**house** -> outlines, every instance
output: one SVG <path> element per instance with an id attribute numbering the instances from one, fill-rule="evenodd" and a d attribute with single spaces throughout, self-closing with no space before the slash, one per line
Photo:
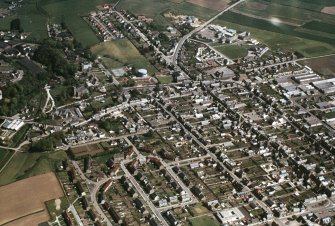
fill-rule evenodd
<path id="1" fill-rule="evenodd" d="M 85 87 L 83 86 L 79 86 L 81 87 L 76 88 L 78 87 L 73 87 L 74 91 L 74 98 L 80 99 L 81 98 L 86 94 L 89 94 L 89 90 Z"/>

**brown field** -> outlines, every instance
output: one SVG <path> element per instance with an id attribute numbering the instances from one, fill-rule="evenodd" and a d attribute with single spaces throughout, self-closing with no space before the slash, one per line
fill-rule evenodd
<path id="1" fill-rule="evenodd" d="M 335 73 L 335 63 L 334 65 L 335 59 L 335 54 L 334 56 L 322 57 L 314 59 L 306 60 L 302 61 L 303 64 L 308 66 L 318 73 L 329 77 L 334 77 Z"/>
<path id="2" fill-rule="evenodd" d="M 329 7 L 325 7 L 320 11 L 323 13 L 334 15 L 335 15 L 335 6 L 331 6 Z"/>
<path id="3" fill-rule="evenodd" d="M 186 0 L 187 2 L 195 4 L 205 8 L 212 9 L 212 10 L 221 11 L 226 8 L 231 1 L 232 0 Z"/>
<path id="4" fill-rule="evenodd" d="M 49 220 L 49 218 L 50 218 L 48 213 L 47 210 L 42 210 L 44 211 L 37 212 L 27 216 L 21 218 L 4 224 L 4 226 L 22 226 L 33 225 L 37 225 L 41 223 L 41 222 L 45 222 Z"/>
<path id="5" fill-rule="evenodd" d="M 0 187 L 0 225 L 6 224 L 7 225 L 37 225 L 34 223 L 41 223 L 47 221 L 49 218 L 44 202 L 52 199 L 59 198 L 64 196 L 62 189 L 54 173 L 47 173 L 22 180 Z"/>
<path id="6" fill-rule="evenodd" d="M 93 156 L 98 153 L 102 152 L 105 150 L 98 144 L 91 144 L 89 145 L 85 145 L 78 147 L 72 148 L 71 151 L 74 156 L 74 157 L 78 157 L 86 155 L 90 155 Z"/>

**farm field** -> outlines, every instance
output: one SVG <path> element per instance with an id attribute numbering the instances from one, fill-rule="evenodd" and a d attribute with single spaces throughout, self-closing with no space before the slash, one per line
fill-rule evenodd
<path id="1" fill-rule="evenodd" d="M 0 169 L 2 168 L 11 157 L 13 155 L 14 151 L 2 149 L 0 149 Z"/>
<path id="2" fill-rule="evenodd" d="M 41 0 L 37 1 L 33 0 L 28 0 L 23 2 L 23 6 L 18 10 L 17 15 L 0 19 L 0 29 L 8 30 L 10 27 L 10 20 L 17 18 L 21 19 L 21 24 L 25 32 L 31 32 L 30 38 L 34 39 L 47 38 L 47 28 L 46 26 L 47 22 L 60 23 L 64 21 L 73 35 L 75 39 L 82 43 L 85 48 L 100 42 L 90 27 L 81 17 L 86 16 L 89 12 L 95 9 L 96 5 L 104 3 L 115 3 L 117 0 L 84 0 L 80 1 L 80 7 L 78 7 L 78 1 L 74 0 Z"/>
<path id="3" fill-rule="evenodd" d="M 55 22 L 60 23 L 64 20 L 67 26 L 73 35 L 75 39 L 82 43 L 83 46 L 86 47 L 93 45 L 99 42 L 99 41 L 95 34 L 88 24 L 82 19 L 83 16 L 87 16 L 89 12 L 95 9 L 96 5 L 106 3 L 115 3 L 117 0 L 81 0 L 78 7 L 78 1 L 74 0 L 40 0 L 40 5 L 47 13 L 51 22 Z"/>
<path id="4" fill-rule="evenodd" d="M 269 46 L 271 49 L 276 50 L 278 49 L 292 51 L 297 51 L 307 57 L 317 56 L 321 55 L 325 55 L 335 53 L 335 45 L 328 44 L 323 42 L 297 37 L 280 32 L 280 33 L 272 31 L 264 30 L 261 28 L 257 28 L 250 26 L 243 25 L 235 23 L 228 22 L 221 18 L 214 22 L 214 24 L 218 24 L 242 31 L 247 31 L 251 32 L 251 37 Z"/>
<path id="5" fill-rule="evenodd" d="M 63 197 L 64 195 L 60 185 L 54 173 L 49 173 L 25 179 L 5 186 L 0 187 L 0 224 L 2 225 L 8 222 L 11 223 L 7 225 L 24 225 L 27 221 L 31 225 L 32 220 L 39 223 L 46 222 L 49 218 L 44 202 L 53 199 Z"/>
<path id="6" fill-rule="evenodd" d="M 10 28 L 10 23 L 12 19 L 18 18 L 20 19 L 22 28 L 23 28 L 24 32 L 31 32 L 31 35 L 28 37 L 34 39 L 46 38 L 47 36 L 47 28 L 46 30 L 47 17 L 39 10 L 37 6 L 36 1 L 32 0 L 27 0 L 22 3 L 23 5 L 22 7 L 18 9 L 17 14 L 9 17 L 3 18 L 0 19 L 0 29 L 5 30 L 9 30 Z"/>
<path id="7" fill-rule="evenodd" d="M 220 225 L 219 222 L 218 222 L 214 219 L 208 216 L 199 216 L 201 217 L 196 217 L 189 220 L 192 226 L 218 226 Z"/>
<path id="8" fill-rule="evenodd" d="M 164 13 L 171 12 L 181 15 L 192 15 L 197 17 L 203 20 L 207 20 L 213 16 L 217 13 L 217 11 L 202 7 L 199 5 L 193 4 L 189 2 L 183 1 L 177 1 L 155 0 L 140 0 L 142 1 L 134 0 L 125 0 L 121 1 L 117 7 L 117 9 L 122 9 L 127 10 L 136 15 L 144 15 L 153 18 L 156 26 L 164 29 L 171 23 L 167 19 L 162 16 Z M 195 1 L 199 2 L 201 1 L 197 0 Z"/>
<path id="9" fill-rule="evenodd" d="M 66 159 L 66 153 L 63 151 L 57 151 L 59 152 L 47 153 L 16 153 L 12 159 L 0 175 L 0 186 L 14 182 L 18 180 L 33 176 L 38 175 L 49 172 L 54 171 L 55 165 L 60 160 Z"/>
<path id="10" fill-rule="evenodd" d="M 223 54 L 232 59 L 240 58 L 245 57 L 248 53 L 248 46 L 232 45 L 220 45 L 216 46 L 213 46 L 214 48 Z"/>
<path id="11" fill-rule="evenodd" d="M 221 11 L 227 7 L 231 1 L 232 0 L 223 0 L 219 1 L 215 0 L 188 0 L 186 1 L 200 6 L 206 8 L 218 11 Z"/>
<path id="12" fill-rule="evenodd" d="M 318 73 L 328 77 L 335 77 L 335 63 L 334 65 L 335 59 L 335 55 L 333 56 L 323 57 L 319 58 L 302 61 L 301 62 L 301 63 L 310 67 L 315 71 Z"/>
<path id="13" fill-rule="evenodd" d="M 141 55 L 134 45 L 127 39 L 118 40 L 107 42 L 101 43 L 90 48 L 93 54 L 93 55 L 111 59 L 121 64 L 129 64 L 133 65 L 136 69 L 144 68 L 148 69 L 149 74 L 154 74 L 157 70 L 149 62 L 145 57 Z"/>

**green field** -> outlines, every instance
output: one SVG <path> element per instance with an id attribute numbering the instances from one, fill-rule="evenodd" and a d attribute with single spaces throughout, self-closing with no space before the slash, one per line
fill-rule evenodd
<path id="1" fill-rule="evenodd" d="M 31 32 L 30 38 L 34 38 L 38 39 L 47 37 L 47 32 L 46 28 L 47 18 L 38 8 L 35 0 L 28 0 L 22 2 L 22 7 L 18 9 L 16 15 L 0 19 L 0 29 L 5 30 L 9 30 L 10 28 L 10 21 L 16 18 L 20 18 L 22 29 L 23 27 L 24 32 Z"/>
<path id="2" fill-rule="evenodd" d="M 232 59 L 240 58 L 244 57 L 248 54 L 248 50 L 249 46 L 231 45 L 220 45 L 218 46 L 213 46 L 214 48 L 223 54 Z"/>
<path id="3" fill-rule="evenodd" d="M 75 38 L 85 47 L 93 45 L 99 42 L 99 41 L 95 34 L 87 23 L 82 18 L 83 16 L 87 16 L 89 12 L 95 9 L 96 5 L 104 3 L 113 3 L 117 0 L 82 0 L 79 2 L 75 0 L 27 0 L 22 3 L 22 7 L 18 10 L 16 15 L 2 19 L 0 19 L 0 29 L 8 30 L 10 26 L 10 21 L 15 18 L 20 18 L 22 26 L 25 32 L 31 32 L 31 38 L 35 38 L 38 39 L 47 37 L 47 32 L 46 25 L 48 21 L 51 23 L 60 23 L 64 21 Z"/>
<path id="4" fill-rule="evenodd" d="M 304 1 L 279 1 L 267 0 L 269 1 L 261 0 L 249 0 L 237 6 L 234 10 L 240 12 L 250 15 L 256 16 L 267 19 L 273 17 L 278 18 L 283 21 L 287 23 L 292 23 L 297 25 L 301 25 L 312 20 L 322 21 L 328 23 L 334 23 L 334 15 L 325 14 L 320 12 L 322 8 L 327 5 L 319 1 L 315 1 L 310 5 Z M 334 0 L 332 5 L 335 5 Z M 308 7 L 306 10 L 306 5 Z"/>
<path id="5" fill-rule="evenodd" d="M 182 2 L 180 3 L 171 1 L 163 0 L 140 0 L 142 1 L 134 0 L 124 0 L 119 3 L 117 8 L 127 10 L 136 15 L 144 15 L 148 17 L 153 18 L 155 24 L 163 29 L 171 23 L 168 20 L 162 16 L 164 13 L 171 12 L 181 15 L 192 15 L 204 20 L 207 20 L 213 16 L 217 13 L 216 11 L 201 7 L 197 5 L 186 2 Z"/>
<path id="6" fill-rule="evenodd" d="M 0 175 L 0 186 L 13 182 L 17 180 L 22 179 L 52 171 L 54 171 L 56 163 L 61 160 L 66 159 L 66 152 L 62 151 L 51 153 L 23 153 L 17 152 L 15 155 Z"/>
<path id="7" fill-rule="evenodd" d="M 284 49 L 297 51 L 306 56 L 313 56 L 334 53 L 335 43 L 335 16 L 319 12 L 326 6 L 335 5 L 335 2 L 331 0 L 314 1 L 308 0 L 282 1 L 278 0 L 251 0 L 242 3 L 230 11 L 220 16 L 218 22 L 225 24 L 231 24 L 236 28 L 242 28 L 251 32 L 258 40 L 267 44 L 272 48 Z"/>
<path id="8" fill-rule="evenodd" d="M 174 82 L 173 81 L 173 77 L 171 76 L 157 76 L 158 81 L 162 84 L 166 84 Z"/>
<path id="9" fill-rule="evenodd" d="M 93 45 L 99 42 L 99 41 L 95 34 L 88 24 L 84 21 L 82 17 L 87 16 L 89 12 L 95 9 L 96 5 L 104 3 L 113 3 L 117 0 L 83 0 L 79 1 L 75 0 L 40 0 L 41 7 L 48 13 L 50 21 L 60 23 L 63 19 L 67 26 L 76 39 L 84 45 L 85 47 Z"/>
<path id="10" fill-rule="evenodd" d="M 209 216 L 200 216 L 202 217 L 198 217 L 190 219 L 189 220 L 192 226 L 218 226 L 220 225 L 218 221 L 215 219 Z"/>
<path id="11" fill-rule="evenodd" d="M 282 49 L 292 51 L 297 51 L 304 55 L 308 57 L 312 56 L 316 56 L 330 54 L 335 53 L 335 45 L 332 45 L 318 41 L 311 40 L 304 38 L 297 37 L 278 32 L 269 31 L 253 27 L 254 26 L 247 26 L 229 22 L 226 21 L 221 18 L 215 21 L 216 24 L 220 24 L 231 28 L 243 31 L 247 31 L 251 32 L 251 37 L 269 46 L 272 50 Z"/>
<path id="12" fill-rule="evenodd" d="M 107 42 L 101 43 L 92 47 L 91 50 L 93 54 L 97 57 L 101 56 L 105 58 L 108 58 L 121 64 L 128 64 L 133 65 L 136 69 L 142 68 L 146 68 L 151 75 L 157 71 L 149 62 L 145 57 L 141 55 L 133 44 L 127 39 L 121 39 L 123 40 L 118 40 Z"/>

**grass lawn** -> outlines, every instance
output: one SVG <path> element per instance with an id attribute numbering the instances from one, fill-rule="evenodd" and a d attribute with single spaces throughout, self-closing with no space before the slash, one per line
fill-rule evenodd
<path id="1" fill-rule="evenodd" d="M 0 175 L 0 186 L 13 182 L 17 180 L 22 179 L 52 171 L 54 171 L 56 163 L 61 160 L 66 159 L 66 154 L 63 150 L 51 153 L 23 153 L 17 152 L 13 158 Z"/>
<path id="2" fill-rule="evenodd" d="M 190 219 L 189 218 L 189 223 L 190 222 L 192 226 L 218 226 L 220 225 L 218 221 L 213 217 L 207 216 L 200 216 L 202 217 L 197 217 Z"/>
<path id="3" fill-rule="evenodd" d="M 173 82 L 173 77 L 171 76 L 157 76 L 158 81 L 162 84 L 168 84 Z"/>
<path id="4" fill-rule="evenodd" d="M 248 52 L 248 50 L 249 46 L 231 45 L 221 45 L 219 46 L 213 46 L 214 48 L 223 54 L 232 59 L 241 58 L 247 56 Z"/>
<path id="5" fill-rule="evenodd" d="M 247 31 L 251 32 L 251 37 L 269 46 L 273 50 L 281 49 L 282 50 L 293 51 L 297 51 L 307 57 L 323 55 L 335 53 L 335 45 L 332 45 L 318 41 L 311 40 L 289 35 L 282 33 L 274 32 L 260 29 L 248 26 L 245 26 L 238 24 L 225 21 L 222 19 L 218 19 L 213 23 L 219 24 L 235 29 L 242 31 Z"/>
<path id="6" fill-rule="evenodd" d="M 96 5 L 104 3 L 114 3 L 118 0 L 82 0 L 79 2 L 76 0 L 28 0 L 22 2 L 22 7 L 18 9 L 17 14 L 0 20 L 0 29 L 5 30 L 9 29 L 11 20 L 17 18 L 21 19 L 21 24 L 25 32 L 32 32 L 30 37 L 38 39 L 43 38 L 47 38 L 47 30 L 46 25 L 48 21 L 52 23 L 60 23 L 64 20 L 75 39 L 82 43 L 84 47 L 89 47 L 99 42 L 99 41 L 92 29 L 81 17 L 87 16 L 89 12 L 95 9 Z"/>
<path id="7" fill-rule="evenodd" d="M 101 43 L 92 47 L 91 48 L 92 53 L 96 56 L 103 56 L 101 57 L 112 59 L 122 64 L 127 64 L 127 63 L 134 66 L 136 69 L 145 68 L 148 70 L 149 74 L 153 74 L 157 71 L 149 62 L 143 55 L 141 55 L 134 45 L 127 39 L 120 39 L 122 40 L 118 40 Z"/>

